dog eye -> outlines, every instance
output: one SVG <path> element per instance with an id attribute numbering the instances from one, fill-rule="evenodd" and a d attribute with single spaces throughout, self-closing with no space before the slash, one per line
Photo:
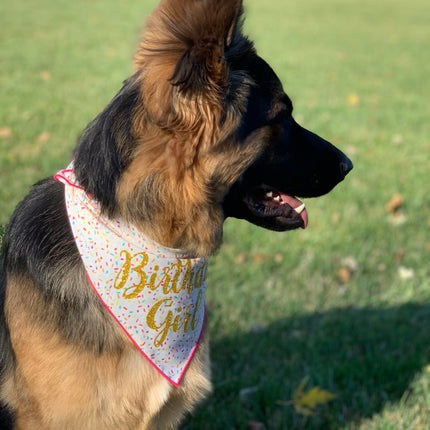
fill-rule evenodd
<path id="1" fill-rule="evenodd" d="M 276 124 L 281 122 L 286 119 L 289 119 L 292 115 L 292 105 L 290 110 L 285 107 L 280 110 L 275 114 L 273 118 L 272 118 L 268 121 L 268 125 Z"/>
<path id="2" fill-rule="evenodd" d="M 289 97 L 285 94 L 282 100 L 283 105 L 284 103 L 285 109 L 287 116 L 291 116 L 293 111 L 293 106 L 292 102 Z"/>
<path id="3" fill-rule="evenodd" d="M 293 108 L 292 102 L 291 101 L 287 95 L 285 94 L 281 99 L 274 107 L 273 112 L 274 114 L 272 118 L 270 118 L 269 123 L 271 124 L 279 122 L 283 120 L 292 116 Z"/>

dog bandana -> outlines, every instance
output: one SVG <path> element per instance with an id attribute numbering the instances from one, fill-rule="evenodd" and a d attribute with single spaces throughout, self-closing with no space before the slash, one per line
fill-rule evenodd
<path id="1" fill-rule="evenodd" d="M 188 258 L 178 250 L 163 247 L 150 240 L 134 227 L 118 219 L 112 220 L 101 214 L 99 204 L 88 195 L 76 182 L 72 163 L 68 168 L 57 173 L 54 178 L 65 185 L 65 198 L 68 216 L 76 243 L 92 286 L 103 303 L 128 336 L 152 365 L 174 385 L 178 386 L 199 342 L 204 322 L 204 301 L 208 260 L 201 258 Z"/>

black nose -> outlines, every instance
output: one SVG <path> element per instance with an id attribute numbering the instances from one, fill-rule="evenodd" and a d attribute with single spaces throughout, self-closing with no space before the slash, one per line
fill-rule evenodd
<path id="1" fill-rule="evenodd" d="M 340 172 L 343 179 L 352 169 L 353 167 L 353 164 L 350 159 L 345 156 L 344 160 L 340 163 Z"/>

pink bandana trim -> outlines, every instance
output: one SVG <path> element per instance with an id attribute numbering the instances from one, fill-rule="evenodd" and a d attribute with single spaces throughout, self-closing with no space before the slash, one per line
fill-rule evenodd
<path id="1" fill-rule="evenodd" d="M 65 185 L 65 198 L 69 220 L 78 249 L 92 285 L 102 302 L 132 341 L 153 366 L 174 385 L 178 386 L 185 371 L 197 347 L 203 329 L 205 312 L 204 303 L 208 258 L 188 258 L 181 251 L 163 247 L 150 240 L 134 227 L 119 219 L 112 220 L 101 214 L 99 204 L 88 195 L 76 182 L 72 163 L 68 168 L 57 173 L 54 178 Z"/>

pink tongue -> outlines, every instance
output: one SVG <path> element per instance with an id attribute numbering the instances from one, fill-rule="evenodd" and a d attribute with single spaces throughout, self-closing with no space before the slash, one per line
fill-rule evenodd
<path id="1" fill-rule="evenodd" d="M 280 194 L 282 201 L 292 207 L 293 209 L 298 208 L 304 204 L 298 199 L 289 195 L 284 194 Z M 305 207 L 300 214 L 301 217 L 303 221 L 303 225 L 302 227 L 304 230 L 307 226 L 308 222 L 308 217 L 307 212 Z"/>

